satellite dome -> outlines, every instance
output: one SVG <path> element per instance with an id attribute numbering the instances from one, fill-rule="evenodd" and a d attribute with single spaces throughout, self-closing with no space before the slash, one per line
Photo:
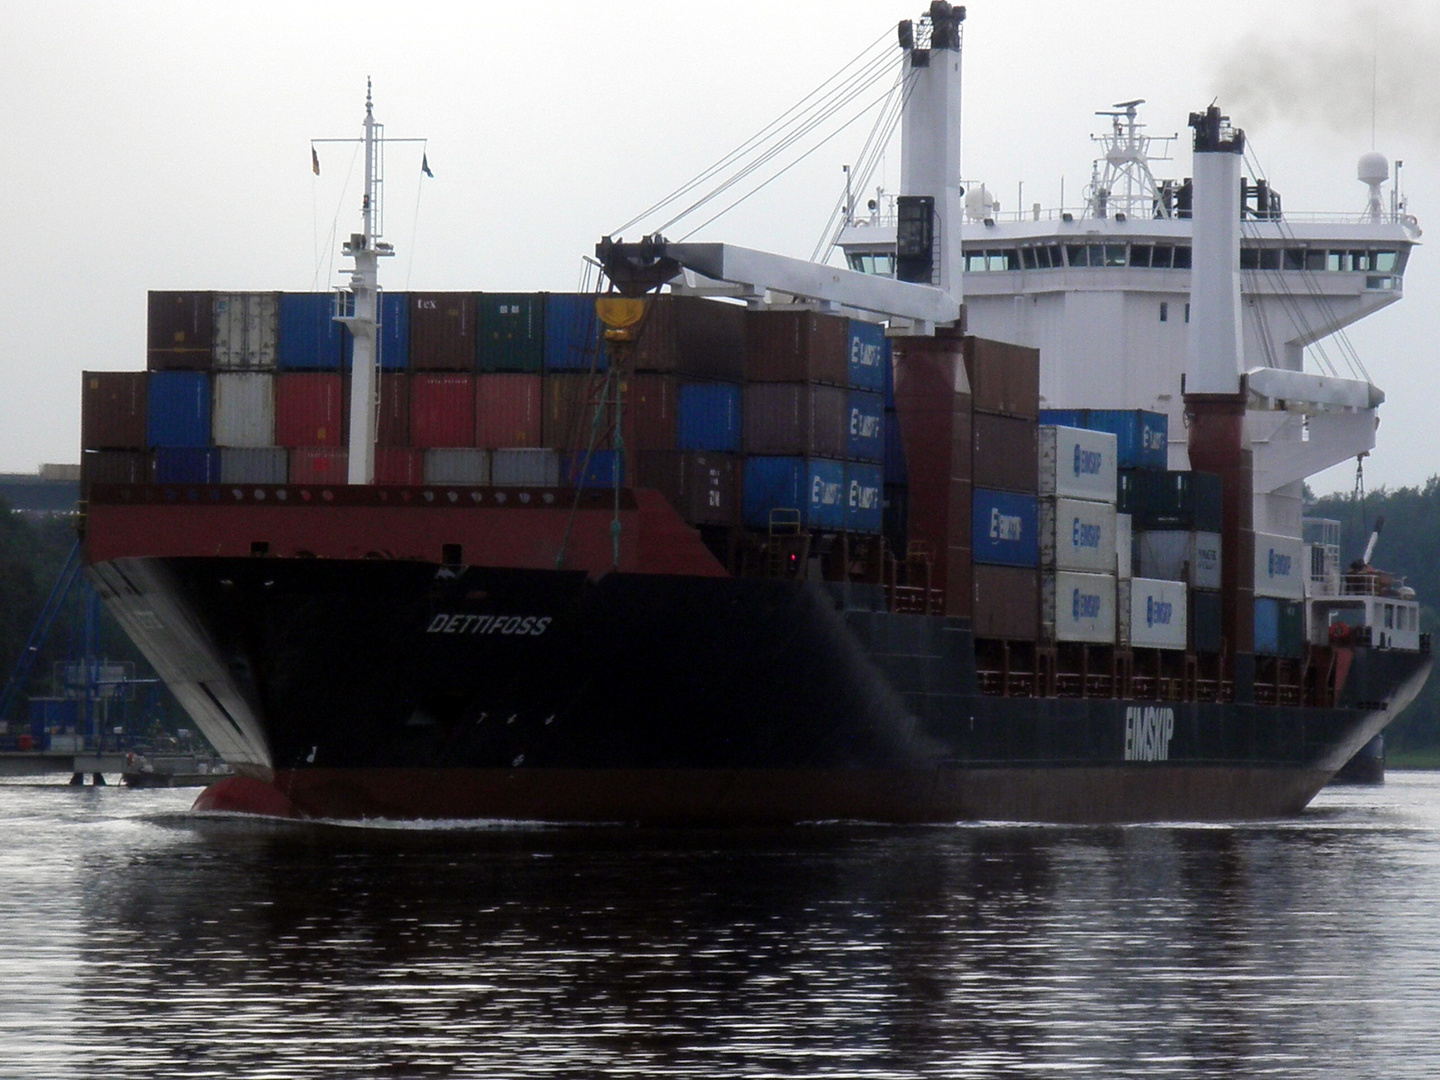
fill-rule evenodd
<path id="1" fill-rule="evenodd" d="M 1373 151 L 1363 155 L 1359 160 L 1357 168 L 1357 179 L 1367 184 L 1378 184 L 1389 180 L 1389 162 L 1383 154 Z"/>

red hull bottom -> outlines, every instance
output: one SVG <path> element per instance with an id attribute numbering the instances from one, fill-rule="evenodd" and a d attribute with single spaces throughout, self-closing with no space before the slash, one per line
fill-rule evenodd
<path id="1" fill-rule="evenodd" d="M 1144 768 L 1080 767 L 1065 768 L 900 770 L 774 770 L 310 769 L 275 773 L 273 778 L 233 777 L 209 787 L 196 799 L 195 810 L 250 813 L 277 817 L 333 819 L 480 819 L 566 823 L 626 823 L 743 826 L 838 820 L 895 823 L 943 823 L 972 820 L 1078 823 L 1207 820 L 1277 817 L 1299 813 L 1330 777 L 1322 769 L 1159 765 Z"/>

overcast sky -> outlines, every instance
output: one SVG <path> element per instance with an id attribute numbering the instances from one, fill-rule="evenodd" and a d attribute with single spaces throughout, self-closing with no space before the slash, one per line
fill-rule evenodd
<path id="1" fill-rule="evenodd" d="M 78 460 L 80 371 L 143 369 L 147 289 L 306 290 L 336 283 L 328 237 L 358 230 L 358 168 L 348 147 L 321 146 L 322 176 L 310 172 L 310 139 L 358 134 L 366 75 L 374 77 L 377 115 L 391 137 L 426 136 L 433 177 L 421 183 L 419 147 L 394 145 L 387 156 L 386 235 L 400 253 L 381 267 L 387 289 L 571 290 L 595 241 L 740 143 L 923 5 L 915 0 L 691 3 L 171 4 L 132 2 L 0 6 L 0 181 L 7 257 L 0 266 L 0 471 L 33 471 L 41 462 Z M 1440 75 L 1435 71 L 1440 14 L 1419 0 L 1394 0 L 1383 7 L 1330 0 L 1155 5 L 1137 0 L 976 0 L 965 27 L 965 177 L 984 181 L 1009 209 L 1023 181 L 1025 202 L 1058 203 L 1062 178 L 1071 204 L 1089 177 L 1096 109 L 1143 97 L 1152 135 L 1183 131 L 1186 115 L 1215 99 L 1245 130 L 1288 211 L 1360 211 L 1366 199 L 1354 163 L 1371 145 L 1372 103 L 1376 149 L 1404 163 L 1411 211 L 1430 227 L 1440 192 Z M 1404 300 L 1349 331 L 1365 365 L 1389 397 L 1367 483 L 1418 484 L 1440 469 L 1434 344 L 1440 337 L 1440 265 L 1425 246 L 1412 258 Z M 700 236 L 808 257 L 871 125 L 856 124 Z M 1350 489 L 1353 465 L 1313 478 L 1317 491 Z M 1188 176 L 1189 150 L 1184 138 L 1162 175 Z M 898 153 L 889 154 L 883 179 L 898 184 Z"/>

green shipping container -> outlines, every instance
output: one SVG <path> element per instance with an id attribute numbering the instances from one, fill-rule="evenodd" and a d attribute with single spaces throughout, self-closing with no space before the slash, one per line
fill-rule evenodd
<path id="1" fill-rule="evenodd" d="M 544 352 L 545 295 L 541 293 L 481 293 L 478 298 L 479 308 L 477 323 L 477 370 L 484 372 L 541 372 Z"/>
<path id="2" fill-rule="evenodd" d="M 1282 600 L 1279 604 L 1279 655 L 1297 660 L 1304 656 L 1305 636 L 1304 606 L 1302 601 Z"/>

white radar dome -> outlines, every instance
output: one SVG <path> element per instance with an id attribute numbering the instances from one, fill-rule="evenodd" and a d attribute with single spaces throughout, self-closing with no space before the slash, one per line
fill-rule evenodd
<path id="1" fill-rule="evenodd" d="M 1389 163 L 1386 157 L 1382 154 L 1373 151 L 1363 155 L 1359 160 L 1357 168 L 1357 178 L 1362 182 L 1370 185 L 1383 183 L 1389 179 Z"/>

